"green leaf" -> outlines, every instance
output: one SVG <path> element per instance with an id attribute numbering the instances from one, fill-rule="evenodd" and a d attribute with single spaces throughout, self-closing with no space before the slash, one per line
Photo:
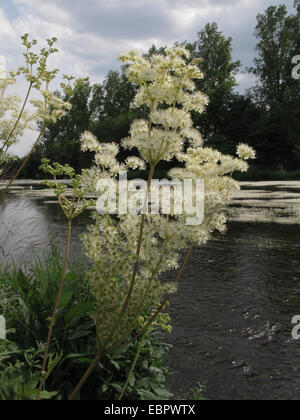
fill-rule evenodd
<path id="1" fill-rule="evenodd" d="M 111 383 L 110 386 L 115 389 L 119 392 L 123 391 L 122 390 L 122 385 L 119 383 Z"/>
<path id="2" fill-rule="evenodd" d="M 80 338 L 87 336 L 91 334 L 91 331 L 83 330 L 81 331 L 77 331 L 69 336 L 68 337 L 69 340 L 72 340 Z"/>
<path id="3" fill-rule="evenodd" d="M 62 293 L 59 305 L 59 308 L 63 308 L 67 306 L 71 299 L 73 295 L 73 292 L 66 291 Z"/>
<path id="4" fill-rule="evenodd" d="M 119 371 L 120 370 L 120 366 L 118 362 L 112 359 L 110 359 L 110 363 Z"/>
<path id="5" fill-rule="evenodd" d="M 158 400 L 157 396 L 153 393 L 147 390 L 146 390 L 142 389 L 144 390 L 139 390 L 137 391 L 140 396 L 142 400 Z"/>
<path id="6" fill-rule="evenodd" d="M 133 389 L 135 383 L 135 379 L 136 381 L 134 373 L 132 373 L 129 379 L 129 387 L 130 385 Z"/>
<path id="7" fill-rule="evenodd" d="M 37 391 L 36 389 L 30 389 L 24 391 L 24 395 L 25 399 L 34 400 L 36 399 Z M 56 395 L 58 394 L 58 392 L 54 392 L 42 391 L 40 395 L 40 399 L 43 400 L 48 400 L 52 398 Z"/>
<path id="8" fill-rule="evenodd" d="M 91 313 L 94 306 L 94 302 L 88 302 L 80 304 L 79 304 L 69 310 L 65 316 L 65 321 L 67 322 L 81 316 L 82 315 L 88 315 Z"/>

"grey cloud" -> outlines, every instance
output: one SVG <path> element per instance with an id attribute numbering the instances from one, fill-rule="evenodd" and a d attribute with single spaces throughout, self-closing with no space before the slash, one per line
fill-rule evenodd
<path id="1" fill-rule="evenodd" d="M 172 24 L 172 20 L 165 9 L 162 6 L 163 2 L 155 2 L 155 7 L 152 0 L 129 0 L 125 1 L 113 0 L 109 1 L 97 0 L 90 0 L 86 2 L 75 0 L 64 0 L 63 4 L 58 0 L 54 0 L 52 3 L 67 11 L 71 17 L 72 21 L 77 33 L 83 33 L 90 32 L 106 38 L 128 40 L 138 39 L 140 37 L 144 38 L 152 37 L 156 34 L 162 37 L 167 36 Z"/>
<path id="2" fill-rule="evenodd" d="M 42 21 L 61 22 L 63 17 L 68 27 L 75 33 L 60 40 L 64 51 L 68 51 L 76 60 L 87 63 L 93 76 L 103 78 L 110 68 L 115 69 L 120 68 L 116 59 L 119 51 L 136 46 L 148 49 L 154 41 L 159 46 L 172 44 L 176 41 L 196 41 L 198 33 L 208 22 L 216 21 L 226 37 L 233 37 L 233 55 L 235 60 L 240 59 L 244 66 L 250 66 L 255 54 L 254 49 L 256 42 L 253 33 L 256 22 L 256 16 L 258 12 L 263 12 L 270 4 L 270 0 L 255 0 L 251 3 L 243 0 L 110 0 L 89 0 L 85 2 L 81 0 L 49 0 L 49 13 L 47 14 L 47 0 L 12 0 L 16 3 L 24 3 L 31 7 L 31 12 L 39 16 Z M 185 6 L 194 12 L 194 16 L 185 25 Z M 272 4 L 277 5 L 281 4 L 283 0 L 273 0 Z M 289 11 L 293 12 L 293 1 L 290 0 Z M 56 10 L 60 10 L 61 15 L 57 15 Z M 51 6 L 58 8 L 51 11 Z"/>

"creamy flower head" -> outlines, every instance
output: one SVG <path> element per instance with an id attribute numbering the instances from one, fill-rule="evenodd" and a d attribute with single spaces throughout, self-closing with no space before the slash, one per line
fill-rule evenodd
<path id="1" fill-rule="evenodd" d="M 196 90 L 195 79 L 204 78 L 202 73 L 194 60 L 190 65 L 186 61 L 190 56 L 190 52 L 183 47 L 176 46 L 172 48 L 166 48 L 162 54 L 154 54 L 147 58 L 140 55 L 137 51 L 133 50 L 118 57 L 121 61 L 129 63 L 125 71 L 128 79 L 136 84 L 139 88 L 134 100 L 137 106 L 147 106 L 149 110 L 148 120 L 138 120 L 132 124 L 129 137 L 122 142 L 123 147 L 130 149 L 137 148 L 142 156 L 150 165 L 155 166 L 162 160 L 169 161 L 180 154 L 186 141 L 195 147 L 202 145 L 202 138 L 199 132 L 193 128 L 192 111 L 202 113 L 209 101 L 206 95 Z"/>
<path id="2" fill-rule="evenodd" d="M 246 160 L 251 159 L 255 159 L 256 155 L 256 153 L 254 149 L 246 144 L 242 143 L 238 145 L 237 150 L 237 155 L 238 155 L 240 159 Z"/>
<path id="3" fill-rule="evenodd" d="M 192 122 L 191 115 L 182 109 L 178 109 L 174 108 L 176 109 L 157 110 L 150 112 L 150 120 L 155 124 L 163 125 L 162 126 L 167 129 L 170 128 L 175 128 L 192 127 Z"/>
<path id="4" fill-rule="evenodd" d="M 138 158 L 134 156 L 133 156 L 126 158 L 126 164 L 129 168 L 133 169 L 137 169 L 144 170 L 146 167 L 145 162 L 141 159 Z"/>
<path id="5" fill-rule="evenodd" d="M 86 131 L 81 135 L 80 139 L 81 145 L 81 150 L 84 151 L 89 151 L 96 152 L 98 151 L 100 147 L 99 143 L 97 139 L 91 132 L 87 131 Z"/>

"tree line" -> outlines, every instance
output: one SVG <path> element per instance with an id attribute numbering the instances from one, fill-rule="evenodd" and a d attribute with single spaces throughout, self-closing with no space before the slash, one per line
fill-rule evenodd
<path id="1" fill-rule="evenodd" d="M 300 81 L 292 77 L 293 57 L 300 54 L 300 6 L 294 15 L 289 15 L 285 5 L 271 6 L 263 13 L 257 15 L 257 22 L 254 35 L 257 39 L 255 59 L 251 68 L 247 68 L 246 72 L 255 76 L 255 84 L 243 94 L 237 92 L 236 74 L 241 71 L 242 63 L 232 59 L 232 37 L 226 38 L 215 22 L 209 23 L 198 33 L 196 41 L 177 43 L 189 49 L 191 54 L 190 60 L 201 58 L 199 65 L 205 77 L 197 82 L 197 88 L 209 96 L 210 102 L 203 114 L 193 114 L 194 125 L 202 134 L 206 145 L 219 150 L 223 153 L 233 154 L 238 143 L 245 142 L 257 150 L 257 161 L 248 176 L 258 179 L 280 173 L 286 176 L 293 171 L 300 177 Z M 102 83 L 92 84 L 87 80 L 71 99 L 72 108 L 63 119 L 49 126 L 31 159 L 31 164 L 27 166 L 23 173 L 23 178 L 38 178 L 43 177 L 38 169 L 41 159 L 45 157 L 64 164 L 68 163 L 77 170 L 91 166 L 92 156 L 81 151 L 79 139 L 84 130 L 89 130 L 104 142 L 118 142 L 128 135 L 131 122 L 137 118 L 143 118 L 146 110 L 132 106 L 137 87 L 128 81 L 122 68 L 120 72 L 110 71 Z M 164 48 L 153 45 L 145 55 L 163 52 Z M 121 151 L 119 157 L 120 161 L 127 156 L 125 151 Z M 159 168 L 163 171 L 169 170 L 169 165 Z"/>

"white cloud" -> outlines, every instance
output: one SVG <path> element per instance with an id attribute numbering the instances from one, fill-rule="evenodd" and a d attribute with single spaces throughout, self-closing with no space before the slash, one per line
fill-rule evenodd
<path id="1" fill-rule="evenodd" d="M 256 20 L 256 14 L 266 9 L 270 4 L 269 0 L 128 0 L 13 0 L 4 0 L 0 7 L 0 54 L 5 56 L 8 69 L 16 68 L 22 61 L 22 50 L 19 37 L 27 31 L 41 43 L 47 38 L 54 36 L 58 38 L 59 53 L 51 59 L 51 66 L 60 68 L 61 73 L 72 74 L 76 77 L 90 76 L 93 82 L 102 81 L 110 69 L 114 70 L 121 68 L 116 58 L 120 53 L 132 48 L 147 51 L 153 43 L 157 46 L 171 45 L 177 41 L 195 41 L 200 30 L 209 22 L 216 21 L 226 37 L 233 36 L 234 59 L 241 59 L 244 64 L 249 66 L 254 55 L 253 49 L 256 42 L 252 35 Z M 250 77 L 240 73 L 238 77 L 242 89 L 251 83 Z M 23 154 L 30 144 L 30 140 L 26 140 L 26 147 L 19 147 L 18 152 Z M 271 4 L 280 5 L 283 0 L 273 0 Z M 25 93 L 26 85 L 20 85 L 21 94 Z M 295 11 L 290 4 L 289 11 Z M 8 17 L 5 10 L 10 12 Z M 13 16 L 13 9 L 17 12 Z"/>

